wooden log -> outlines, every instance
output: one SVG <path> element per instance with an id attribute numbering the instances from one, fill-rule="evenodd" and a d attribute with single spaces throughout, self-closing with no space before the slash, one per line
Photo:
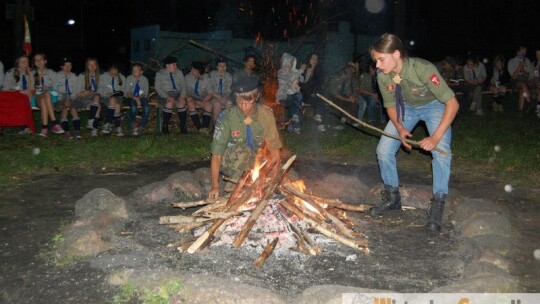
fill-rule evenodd
<path id="1" fill-rule="evenodd" d="M 197 216 L 201 214 L 203 214 L 207 212 L 224 211 L 227 201 L 225 201 L 221 200 L 213 204 L 208 205 L 199 209 L 191 214 L 193 215 L 191 216 Z"/>
<path id="2" fill-rule="evenodd" d="M 190 202 L 180 202 L 172 203 L 172 207 L 174 208 L 178 208 L 185 209 L 199 206 L 216 204 L 217 203 L 221 200 L 219 199 L 215 200 L 202 200 Z"/>
<path id="3" fill-rule="evenodd" d="M 372 205 L 362 204 L 355 205 L 342 203 L 333 207 L 344 210 L 360 212 L 364 212 L 369 210 L 369 209 L 373 207 Z"/>
<path id="4" fill-rule="evenodd" d="M 333 232 L 322 224 L 320 224 L 308 217 L 304 217 L 304 220 L 315 230 L 320 233 L 345 245 L 366 253 L 370 251 L 367 247 L 367 239 L 351 239 L 338 234 Z M 290 203 L 286 201 L 282 201 L 280 204 L 285 208 L 294 214 L 300 217 L 302 216 L 302 211 Z"/>
<path id="5" fill-rule="evenodd" d="M 289 185 L 284 185 L 285 190 L 290 192 L 301 199 L 306 203 L 310 205 L 316 209 L 322 215 L 332 221 L 339 231 L 347 237 L 351 238 L 353 237 L 352 232 L 346 226 L 343 222 L 320 206 L 320 205 L 314 202 L 309 196 L 304 194 L 305 193 L 300 192 L 293 188 Z"/>
<path id="6" fill-rule="evenodd" d="M 273 241 L 267 244 L 261 254 L 254 263 L 255 268 L 260 268 L 265 262 L 267 259 L 273 252 L 280 238 L 276 237 Z"/>
<path id="7" fill-rule="evenodd" d="M 197 223 L 206 222 L 213 219 L 205 218 L 195 217 L 180 215 L 176 215 L 174 216 L 161 216 L 159 220 L 159 224 L 184 224 Z"/>
<path id="8" fill-rule="evenodd" d="M 206 223 L 202 222 L 194 222 L 196 223 L 180 224 L 173 224 L 169 226 L 171 228 L 180 233 L 187 233 L 191 231 L 196 228 L 203 226 Z"/>
<path id="9" fill-rule="evenodd" d="M 316 250 L 312 247 L 310 243 L 308 243 L 302 230 L 295 225 L 291 222 L 289 220 L 289 224 L 291 228 L 294 233 L 295 238 L 297 239 L 297 243 L 298 249 L 300 249 L 302 252 L 313 256 L 317 254 Z"/>
<path id="10" fill-rule="evenodd" d="M 294 155 L 284 164 L 281 170 L 275 169 L 271 174 L 271 180 L 268 187 L 265 191 L 261 200 L 248 219 L 242 228 L 240 232 L 233 243 L 232 247 L 237 248 L 242 245 L 252 228 L 261 214 L 267 206 L 271 197 L 275 192 L 276 188 L 281 182 L 284 176 L 296 158 L 296 155 Z"/>

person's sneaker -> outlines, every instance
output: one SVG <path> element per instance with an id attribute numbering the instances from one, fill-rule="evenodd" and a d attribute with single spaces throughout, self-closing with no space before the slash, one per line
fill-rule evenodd
<path id="1" fill-rule="evenodd" d="M 134 128 L 132 134 L 132 136 L 139 136 L 139 129 L 138 128 Z"/>
<path id="2" fill-rule="evenodd" d="M 483 110 L 482 109 L 478 109 L 475 114 L 478 116 L 483 116 L 484 114 Z"/>
<path id="3" fill-rule="evenodd" d="M 79 130 L 74 130 L 73 133 L 73 137 L 76 139 L 82 139 L 82 137 Z"/>
<path id="4" fill-rule="evenodd" d="M 51 127 L 52 132 L 56 134 L 64 134 L 65 132 L 60 125 L 56 124 Z"/>
<path id="5" fill-rule="evenodd" d="M 199 133 L 206 135 L 209 135 L 210 133 L 210 129 L 208 128 L 201 128 L 200 130 L 199 128 Z"/>
<path id="6" fill-rule="evenodd" d="M 322 122 L 322 118 L 320 114 L 315 114 L 317 115 L 314 115 L 313 119 L 318 122 Z"/>
<path id="7" fill-rule="evenodd" d="M 340 123 L 346 123 L 347 122 L 347 118 L 345 117 L 341 117 L 340 121 L 342 122 Z"/>
<path id="8" fill-rule="evenodd" d="M 88 119 L 87 125 L 87 129 L 92 130 L 94 129 L 93 125 L 94 121 L 94 119 Z"/>
<path id="9" fill-rule="evenodd" d="M 92 131 L 91 129 L 91 137 L 97 137 L 98 135 L 98 131 L 97 129 L 93 129 Z"/>
<path id="10" fill-rule="evenodd" d="M 39 136 L 44 137 L 48 137 L 48 132 L 49 132 L 47 128 L 42 128 L 40 134 L 39 132 Z"/>
<path id="11" fill-rule="evenodd" d="M 26 135 L 31 133 L 29 128 L 23 128 L 25 129 L 21 129 L 17 134 L 22 135 Z"/>
<path id="12" fill-rule="evenodd" d="M 111 124 L 109 123 L 107 123 L 103 126 L 102 133 L 107 134 L 109 134 L 111 131 Z"/>
<path id="13" fill-rule="evenodd" d="M 116 136 L 119 137 L 123 137 L 124 135 L 121 127 L 117 127 L 115 131 L 116 131 Z"/>
<path id="14" fill-rule="evenodd" d="M 320 125 L 318 126 L 317 127 L 318 131 L 323 132 L 327 131 L 326 130 L 324 125 Z"/>
<path id="15" fill-rule="evenodd" d="M 476 103 L 474 102 L 472 102 L 470 107 L 470 111 L 475 111 L 476 109 Z"/>

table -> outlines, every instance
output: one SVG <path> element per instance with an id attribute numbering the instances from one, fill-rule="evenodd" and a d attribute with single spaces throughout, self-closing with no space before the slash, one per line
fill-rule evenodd
<path id="1" fill-rule="evenodd" d="M 0 127 L 15 127 L 26 126 L 35 132 L 35 128 L 32 110 L 27 96 L 16 91 L 4 91 L 0 93 Z"/>

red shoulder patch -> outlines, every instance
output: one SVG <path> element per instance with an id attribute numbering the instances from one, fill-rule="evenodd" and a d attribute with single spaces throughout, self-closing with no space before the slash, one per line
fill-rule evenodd
<path id="1" fill-rule="evenodd" d="M 232 137 L 239 137 L 241 133 L 239 130 L 234 130 L 236 131 L 232 131 L 231 134 Z"/>
<path id="2" fill-rule="evenodd" d="M 430 77 L 430 81 L 436 86 L 439 86 L 441 82 L 440 81 L 437 75 L 436 74 L 432 74 Z"/>
<path id="3" fill-rule="evenodd" d="M 386 89 L 389 91 L 394 91 L 395 89 L 395 88 L 394 84 L 390 84 L 386 86 Z"/>

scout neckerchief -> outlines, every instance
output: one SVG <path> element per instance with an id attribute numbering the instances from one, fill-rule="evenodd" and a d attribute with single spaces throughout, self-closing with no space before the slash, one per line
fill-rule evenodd
<path id="1" fill-rule="evenodd" d="M 71 94 L 70 91 L 68 78 L 66 76 L 65 83 L 65 89 L 67 96 L 67 98 L 69 98 Z"/>
<path id="2" fill-rule="evenodd" d="M 196 78 L 196 81 L 194 87 L 194 91 L 195 95 L 199 96 L 199 78 Z"/>
<path id="3" fill-rule="evenodd" d="M 41 86 L 45 86 L 44 79 L 44 77 L 42 76 L 40 76 L 40 82 Z"/>
<path id="4" fill-rule="evenodd" d="M 223 95 L 223 78 L 221 77 L 220 76 L 218 89 L 219 95 Z"/>
<path id="5" fill-rule="evenodd" d="M 172 71 L 170 74 L 169 72 L 169 76 L 172 84 L 173 91 L 177 91 L 177 88 L 175 80 L 174 79 Z"/>
<path id="6" fill-rule="evenodd" d="M 246 131 L 247 145 L 251 148 L 249 149 L 254 150 L 254 146 L 252 130 L 250 125 L 252 121 L 251 117 L 249 116 L 245 118 L 244 122 L 246 125 Z"/>
<path id="7" fill-rule="evenodd" d="M 395 93 L 396 107 L 398 119 L 401 119 L 402 123 L 404 121 L 405 113 L 405 105 L 402 93 L 402 89 L 400 84 L 402 80 L 402 79 L 399 74 L 395 74 L 392 79 L 394 81 L 395 85 Z"/>
<path id="8" fill-rule="evenodd" d="M 140 89 L 139 80 L 137 80 L 134 90 L 133 94 L 136 98 L 137 97 L 140 95 Z"/>
<path id="9" fill-rule="evenodd" d="M 24 73 L 22 76 L 22 88 L 23 92 L 25 90 L 27 90 L 28 84 L 27 86 L 27 81 L 26 76 Z"/>
<path id="10" fill-rule="evenodd" d="M 113 94 L 115 91 L 115 78 L 117 77 L 112 77 L 112 88 Z"/>
<path id="11" fill-rule="evenodd" d="M 91 76 L 90 83 L 90 89 L 92 92 L 96 92 L 97 88 L 96 82 L 95 81 L 95 77 L 93 76 Z"/>

